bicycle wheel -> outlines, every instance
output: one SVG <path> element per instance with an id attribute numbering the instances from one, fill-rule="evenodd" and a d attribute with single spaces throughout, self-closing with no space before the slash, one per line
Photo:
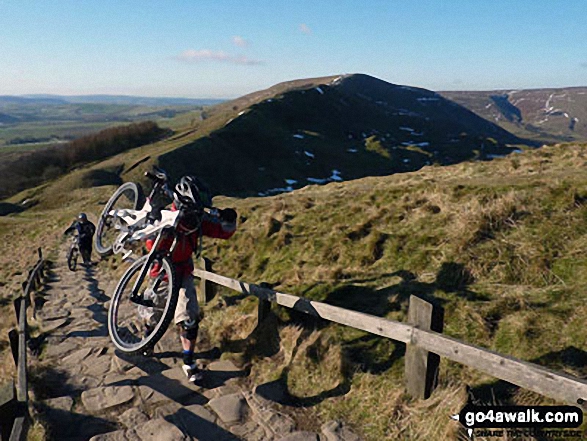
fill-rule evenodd
<path id="1" fill-rule="evenodd" d="M 78 257 L 78 251 L 77 247 L 73 246 L 71 246 L 68 251 L 67 258 L 67 263 L 69 270 L 74 271 L 76 270 L 77 261 Z"/>
<path id="2" fill-rule="evenodd" d="M 112 218 L 108 213 L 112 210 L 121 209 L 131 209 L 138 210 L 144 205 L 145 199 L 140 183 L 128 182 L 119 187 L 111 197 L 105 206 L 100 216 L 98 223 L 94 240 L 94 245 L 97 253 L 102 257 L 106 257 L 112 253 L 112 246 L 120 231 L 113 227 Z"/>
<path id="3" fill-rule="evenodd" d="M 117 349 L 125 353 L 132 354 L 140 353 L 153 347 L 159 341 L 166 331 L 174 315 L 178 297 L 175 274 L 169 258 L 159 259 L 160 269 L 155 278 L 151 274 L 151 269 L 142 282 L 138 292 L 143 298 L 152 302 L 153 306 L 143 306 L 131 301 L 131 293 L 134 285 L 147 261 L 148 256 L 143 256 L 128 269 L 119 281 L 112 298 L 108 314 L 108 328 L 110 337 Z"/>

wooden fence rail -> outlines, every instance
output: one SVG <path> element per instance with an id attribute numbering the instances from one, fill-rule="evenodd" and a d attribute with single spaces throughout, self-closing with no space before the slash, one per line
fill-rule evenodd
<path id="1" fill-rule="evenodd" d="M 12 329 L 9 333 L 9 338 L 13 356 L 17 369 L 17 375 L 16 392 L 14 383 L 10 382 L 0 390 L 0 440 L 20 441 L 26 439 L 29 421 L 28 406 L 27 361 L 26 341 L 28 337 L 27 312 L 28 305 L 34 305 L 33 292 L 42 285 L 46 262 L 43 257 L 41 248 L 38 248 L 38 260 L 34 267 L 28 274 L 27 281 L 22 284 L 23 291 L 19 297 L 14 300 L 14 305 L 18 324 L 16 329 Z M 35 314 L 33 306 L 33 317 Z"/>
<path id="2" fill-rule="evenodd" d="M 411 296 L 408 314 L 408 323 L 403 323 L 302 298 L 292 295 L 278 292 L 267 288 L 233 279 L 200 269 L 194 269 L 194 276 L 248 295 L 253 295 L 259 298 L 259 321 L 263 320 L 273 303 L 293 309 L 336 323 L 344 325 L 402 342 L 407 344 L 405 373 L 407 392 L 418 398 L 427 398 L 433 390 L 438 376 L 438 357 L 443 357 L 478 370 L 526 389 L 568 404 L 578 405 L 587 411 L 587 382 L 569 375 L 552 371 L 541 366 L 454 339 L 442 334 L 442 323 L 441 312 L 432 304 L 415 296 Z"/>

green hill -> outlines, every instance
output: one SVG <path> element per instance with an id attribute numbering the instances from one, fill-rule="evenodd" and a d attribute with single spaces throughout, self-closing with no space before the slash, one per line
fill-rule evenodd
<path id="1" fill-rule="evenodd" d="M 349 75 L 283 85 L 259 94 L 227 104 L 224 108 L 232 105 L 220 127 L 216 127 L 198 139 L 159 156 L 157 163 L 177 176 L 194 170 L 222 194 L 237 195 L 267 195 L 299 188 L 311 183 L 319 183 L 416 170 L 430 164 L 450 164 L 469 159 L 486 159 L 507 154 L 514 150 L 513 145 L 525 142 L 439 95 L 427 90 L 395 85 L 364 75 Z"/>

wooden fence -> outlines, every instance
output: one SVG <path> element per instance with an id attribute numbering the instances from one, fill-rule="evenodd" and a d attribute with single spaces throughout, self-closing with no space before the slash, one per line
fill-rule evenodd
<path id="1" fill-rule="evenodd" d="M 407 323 L 398 322 L 279 292 L 260 286 L 225 277 L 202 269 L 194 269 L 194 276 L 248 295 L 254 295 L 259 299 L 258 314 L 259 323 L 267 316 L 273 303 L 296 310 L 333 322 L 405 343 L 407 347 L 405 361 L 406 391 L 416 398 L 428 398 L 434 389 L 438 376 L 439 358 L 443 357 L 486 373 L 492 376 L 567 404 L 578 405 L 587 411 L 587 382 L 569 375 L 552 371 L 543 367 L 480 347 L 460 341 L 442 334 L 442 310 L 427 301 L 415 296 L 410 297 Z M 202 298 L 206 297 L 205 293 L 201 293 Z"/>
<path id="2" fill-rule="evenodd" d="M 0 440 L 20 441 L 26 439 L 29 421 L 28 406 L 27 361 L 27 340 L 28 336 L 27 321 L 27 306 L 34 305 L 33 292 L 40 287 L 43 281 L 46 262 L 43 258 L 41 248 L 38 248 L 38 260 L 33 269 L 29 271 L 27 281 L 22 284 L 23 291 L 19 297 L 14 300 L 14 306 L 18 323 L 16 329 L 12 329 L 9 333 L 9 338 L 13 356 L 17 369 L 17 379 L 16 388 L 12 381 L 0 389 Z"/>

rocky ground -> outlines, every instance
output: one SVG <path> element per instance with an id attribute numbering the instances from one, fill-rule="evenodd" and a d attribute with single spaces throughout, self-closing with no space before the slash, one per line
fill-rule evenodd
<path id="1" fill-rule="evenodd" d="M 177 352 L 179 344 L 175 332 L 171 329 L 158 344 L 152 357 L 126 356 L 115 351 L 108 337 L 107 320 L 109 295 L 116 284 L 97 267 L 87 268 L 80 267 L 74 272 L 68 271 L 63 251 L 48 273 L 45 287 L 38 297 L 36 317 L 41 335 L 31 345 L 40 355 L 32 361 L 30 379 L 37 418 L 44 421 L 49 439 L 64 440 L 241 440 L 271 440 L 294 441 L 319 440 L 356 440 L 360 439 L 340 422 L 333 421 L 322 425 L 320 433 L 296 430 L 296 423 L 290 416 L 280 412 L 274 401 L 282 392 L 270 384 L 260 385 L 251 390 L 245 386 L 246 372 L 239 369 L 230 360 L 223 360 L 218 350 L 213 348 L 198 354 L 199 362 L 206 371 L 202 387 L 191 384 L 186 380 L 180 368 L 181 362 Z"/>

